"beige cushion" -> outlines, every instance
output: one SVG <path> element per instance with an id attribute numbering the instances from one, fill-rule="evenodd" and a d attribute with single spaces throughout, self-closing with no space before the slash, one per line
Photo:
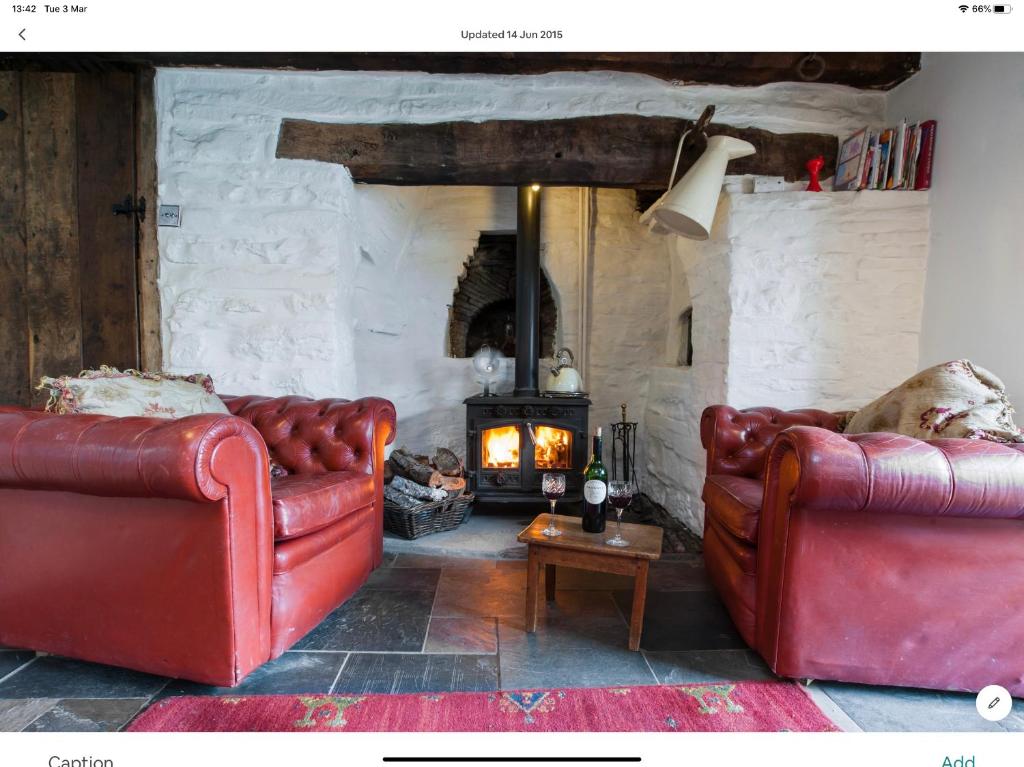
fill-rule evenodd
<path id="1" fill-rule="evenodd" d="M 1006 397 L 1004 384 L 994 374 L 965 360 L 955 360 L 926 369 L 855 413 L 843 433 L 894 432 L 925 440 L 941 438 L 967 438 L 1006 442 L 1024 442 L 1024 437 L 1012 420 L 1013 409 Z"/>
<path id="2" fill-rule="evenodd" d="M 83 371 L 78 376 L 46 377 L 42 378 L 39 388 L 49 390 L 50 394 L 47 410 L 63 414 L 97 414 L 123 417 L 136 416 L 174 418 L 203 413 L 230 413 L 222 400 L 215 394 L 210 377 L 204 374 L 184 376 L 165 373 L 152 373 L 130 370 L 122 372 L 105 366 L 100 369 Z"/>

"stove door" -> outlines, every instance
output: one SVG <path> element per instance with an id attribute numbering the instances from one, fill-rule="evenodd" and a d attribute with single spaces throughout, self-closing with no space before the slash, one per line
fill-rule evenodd
<path id="1" fill-rule="evenodd" d="M 534 456 L 534 466 L 538 472 L 544 472 L 556 470 L 567 470 L 572 468 L 573 438 L 571 430 L 557 426 L 545 425 L 532 425 L 533 432 L 531 438 Z"/>
<path id="2" fill-rule="evenodd" d="M 521 422 L 493 422 L 480 425 L 479 434 L 478 453 L 480 460 L 477 477 L 477 484 L 480 489 L 517 491 L 522 488 L 523 432 Z"/>
<path id="3" fill-rule="evenodd" d="M 481 469 L 520 469 L 522 440 L 519 424 L 508 424 L 481 429 Z"/>
<path id="4" fill-rule="evenodd" d="M 542 478 L 544 473 L 561 473 L 566 475 L 566 491 L 567 501 L 575 498 L 579 493 L 582 486 L 582 465 L 578 465 L 581 452 L 575 442 L 577 436 L 572 425 L 566 424 L 542 423 L 531 421 L 526 424 L 527 431 L 525 447 L 528 452 L 523 463 L 523 488 L 534 493 L 541 493 Z"/>

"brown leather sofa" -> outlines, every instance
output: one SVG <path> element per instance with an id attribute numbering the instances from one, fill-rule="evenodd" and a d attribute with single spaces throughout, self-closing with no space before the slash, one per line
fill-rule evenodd
<path id="1" fill-rule="evenodd" d="M 968 691 L 999 683 L 1016 696 L 1024 695 L 1024 459 L 1024 446 L 960 439 L 922 441 L 894 434 L 840 435 L 837 415 L 815 410 L 782 411 L 767 407 L 742 410 L 717 405 L 703 411 L 700 436 L 707 451 L 707 474 L 703 492 L 706 508 L 704 545 L 707 570 L 743 638 L 779 676 Z"/>
<path id="2" fill-rule="evenodd" d="M 383 399 L 313 401 L 304 397 L 224 397 L 232 415 L 199 415 L 173 420 L 53 414 L 7 408 L 0 412 L 0 643 L 218 685 L 236 685 L 253 669 L 283 653 L 358 589 L 382 559 L 383 450 L 395 435 L 395 409 Z M 270 481 L 267 450 L 290 474 Z"/>

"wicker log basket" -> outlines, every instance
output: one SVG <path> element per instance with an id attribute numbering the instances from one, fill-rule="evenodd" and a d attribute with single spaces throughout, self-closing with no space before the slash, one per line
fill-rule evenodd
<path id="1" fill-rule="evenodd" d="M 414 454 L 402 448 L 393 451 L 385 468 L 385 481 L 390 486 L 385 488 L 384 513 L 384 526 L 386 530 L 400 537 L 411 540 L 430 534 L 453 530 L 468 519 L 475 496 L 465 491 L 464 469 L 461 461 L 452 451 L 439 447 L 431 458 Z"/>
<path id="2" fill-rule="evenodd" d="M 411 540 L 434 533 L 451 531 L 470 518 L 472 503 L 476 497 L 471 493 L 463 492 L 454 497 L 439 501 L 426 502 L 409 510 L 384 502 L 384 526 L 386 530 L 400 537 Z"/>

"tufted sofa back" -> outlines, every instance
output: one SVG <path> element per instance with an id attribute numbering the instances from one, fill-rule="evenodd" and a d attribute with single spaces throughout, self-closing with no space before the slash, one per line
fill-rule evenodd
<path id="1" fill-rule="evenodd" d="M 835 432 L 839 430 L 842 415 L 814 409 L 785 411 L 769 407 L 759 407 L 740 410 L 724 405 L 707 407 L 701 417 L 701 441 L 706 451 L 707 475 L 722 474 L 761 479 L 764 475 L 769 450 L 779 432 L 791 426 L 813 426 Z"/>
<path id="2" fill-rule="evenodd" d="M 382 419 L 389 429 L 388 441 L 393 438 L 395 414 L 393 405 L 385 399 L 365 398 L 353 401 L 338 399 L 315 400 L 296 396 L 274 398 L 255 396 L 222 396 L 231 413 L 247 420 L 257 429 L 265 441 L 272 459 L 294 474 L 317 474 L 346 470 L 373 473 L 375 425 Z"/>

